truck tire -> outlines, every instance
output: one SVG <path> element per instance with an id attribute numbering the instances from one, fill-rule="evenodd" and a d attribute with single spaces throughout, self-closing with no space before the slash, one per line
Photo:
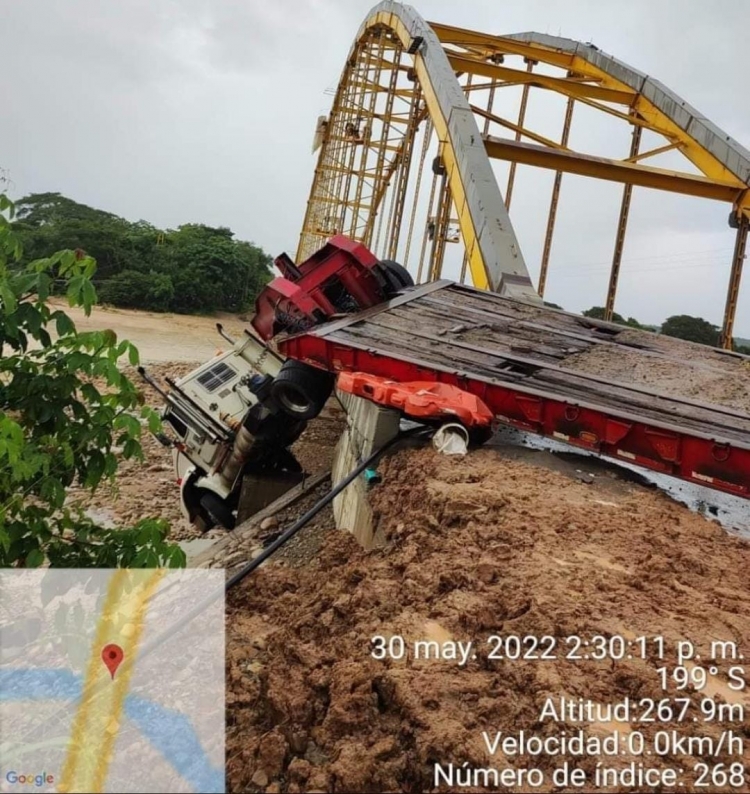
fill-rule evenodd
<path id="1" fill-rule="evenodd" d="M 236 520 L 227 502 L 216 494 L 210 491 L 205 491 L 201 497 L 200 501 L 200 505 L 216 523 L 229 530 L 235 529 Z"/>
<path id="2" fill-rule="evenodd" d="M 381 260 L 380 263 L 394 292 L 400 291 L 401 289 L 414 286 L 414 281 L 411 275 L 407 269 L 396 261 L 390 260 Z"/>
<path id="3" fill-rule="evenodd" d="M 330 373 L 289 358 L 283 365 L 273 384 L 271 393 L 274 400 L 286 414 L 296 419 L 310 420 L 319 414 L 333 389 L 334 376 Z"/>

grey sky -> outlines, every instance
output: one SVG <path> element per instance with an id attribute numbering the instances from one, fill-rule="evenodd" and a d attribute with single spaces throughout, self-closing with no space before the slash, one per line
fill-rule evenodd
<path id="1" fill-rule="evenodd" d="M 314 167 L 310 148 L 316 116 L 327 112 L 350 44 L 372 0 L 133 0 L 103 3 L 98 0 L 43 0 L 22 3 L 3 0 L 0 33 L 6 76 L 0 108 L 0 166 L 9 169 L 15 195 L 53 190 L 134 220 L 143 218 L 165 227 L 193 221 L 227 226 L 274 254 L 295 248 Z M 743 2 L 586 1 L 496 0 L 424 0 L 413 5 L 427 19 L 500 34 L 532 30 L 588 41 L 665 83 L 732 136 L 750 148 L 750 110 L 745 83 L 750 4 Z M 635 189 L 617 309 L 651 323 L 681 311 L 721 322 L 733 239 L 724 204 Z M 546 297 L 576 311 L 603 303 L 622 187 L 565 176 Z M 531 273 L 537 274 L 553 174 L 520 168 L 511 214 Z M 570 145 L 601 155 L 625 156 L 629 130 L 621 124 L 616 131 L 586 108 L 576 109 Z M 563 111 L 558 97 L 537 100 L 533 91 L 527 120 L 538 132 L 558 137 Z M 750 276 L 747 272 L 735 332 L 750 338 Z M 653 164 L 688 169 L 684 159 L 668 154 Z M 505 190 L 504 166 L 498 166 L 500 188 Z"/>

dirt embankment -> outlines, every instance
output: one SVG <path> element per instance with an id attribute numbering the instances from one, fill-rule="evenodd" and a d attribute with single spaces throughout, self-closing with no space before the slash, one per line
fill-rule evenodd
<path id="1" fill-rule="evenodd" d="M 372 493 L 388 546 L 366 554 L 347 533 L 325 530 L 325 515 L 287 551 L 287 566 L 269 564 L 232 593 L 227 604 L 227 769 L 230 791 L 430 792 L 435 764 L 552 769 L 567 758 L 489 756 L 481 731 L 546 735 L 583 728 L 588 736 L 642 731 L 648 742 L 656 729 L 677 728 L 682 734 L 711 737 L 730 727 L 749 740 L 749 723 L 584 724 L 539 719 L 546 698 L 587 698 L 607 706 L 629 698 L 663 698 L 656 668 L 675 664 L 675 642 L 734 641 L 747 655 L 750 639 L 750 548 L 712 523 L 654 491 L 602 476 L 592 483 L 487 449 L 458 460 L 443 458 L 427 449 L 402 452 L 382 464 L 383 482 Z M 748 410 L 747 380 L 737 379 L 737 360 L 726 364 L 720 353 L 699 348 L 688 377 L 678 362 L 653 361 L 649 366 L 602 346 L 568 365 L 603 377 L 647 383 L 656 388 Z M 214 331 L 215 318 L 170 317 L 151 313 L 96 310 L 90 319 L 75 317 L 80 329 L 108 327 L 137 343 L 155 375 L 179 377 L 223 347 Z M 86 503 L 123 525 L 147 514 L 170 518 L 175 539 L 194 536 L 180 516 L 170 453 L 145 434 L 146 467 L 126 462 L 120 472 L 118 498 L 103 489 Z M 573 660 L 564 657 L 548 661 L 488 659 L 486 639 L 494 634 L 555 638 L 559 648 L 571 636 L 664 636 L 665 659 Z M 455 661 L 371 658 L 374 635 L 402 637 L 409 650 L 417 640 L 474 642 L 479 655 L 460 668 Z M 308 470 L 325 460 L 335 442 L 336 430 L 314 422 L 300 441 L 300 456 Z M 730 703 L 750 704 L 729 688 L 724 662 L 703 694 Z M 686 769 L 684 790 L 691 790 L 696 760 L 676 753 L 645 761 L 651 767 L 675 766 Z M 590 774 L 598 758 L 567 757 Z M 610 767 L 646 760 L 625 755 L 609 760 Z M 723 754 L 710 764 L 740 760 Z M 159 398 L 145 387 L 150 402 L 157 406 Z"/>
<path id="2" fill-rule="evenodd" d="M 231 593 L 228 604 L 228 783 L 232 791 L 420 792 L 433 790 L 434 764 L 537 767 L 549 773 L 567 757 L 490 757 L 480 732 L 498 730 L 515 736 L 522 730 L 541 736 L 584 728 L 588 736 L 641 729 L 648 742 L 656 729 L 675 728 L 687 735 L 715 736 L 727 726 L 708 722 L 613 724 L 577 724 L 539 719 L 546 698 L 587 698 L 602 704 L 663 697 L 656 668 L 675 664 L 675 642 L 689 639 L 704 651 L 710 640 L 729 640 L 750 649 L 749 545 L 657 492 L 604 476 L 592 484 L 484 449 L 457 461 L 424 449 L 401 452 L 382 464 L 383 483 L 372 493 L 389 545 L 367 554 L 346 533 L 330 532 L 318 559 L 305 569 L 268 566 Z M 664 636 L 666 656 L 598 661 L 565 659 L 567 636 Z M 372 659 L 374 635 L 401 636 L 409 649 L 415 640 L 473 641 L 479 655 L 460 668 L 455 661 Z M 556 638 L 560 658 L 549 661 L 488 659 L 486 639 L 494 634 Z M 695 761 L 676 753 L 646 761 L 650 767 L 678 766 L 685 769 L 686 790 L 691 790 Z M 728 687 L 725 662 L 705 692 L 727 701 L 749 703 Z M 592 774 L 598 757 L 569 757 L 570 762 Z M 616 767 L 645 758 L 624 755 L 608 760 Z M 747 737 L 749 721 L 730 726 Z"/>

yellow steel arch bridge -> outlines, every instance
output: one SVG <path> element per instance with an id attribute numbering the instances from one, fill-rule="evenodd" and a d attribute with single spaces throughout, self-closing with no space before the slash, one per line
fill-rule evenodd
<path id="1" fill-rule="evenodd" d="M 314 146 L 319 152 L 297 252 L 298 261 L 307 257 L 332 235 L 340 232 L 365 243 L 383 258 L 401 260 L 422 281 L 441 277 L 450 243 L 461 242 L 460 280 L 519 299 L 538 302 L 544 296 L 563 174 L 572 173 L 623 184 L 606 300 L 606 320 L 613 316 L 633 186 L 638 186 L 725 202 L 730 224 L 736 231 L 721 339 L 722 346 L 730 348 L 750 220 L 750 153 L 664 85 L 589 44 L 537 33 L 497 36 L 425 21 L 411 6 L 385 1 L 373 8 L 361 26 L 350 51 L 328 116 L 319 118 Z M 555 172 L 538 283 L 533 284 L 509 216 L 518 163 Z M 631 127 L 630 147 L 621 160 L 607 159 L 569 148 L 569 137 L 574 108 L 583 104 Z M 556 93 L 566 99 L 561 135 L 555 141 L 526 126 L 530 89 Z M 649 165 L 649 158 L 674 150 L 684 156 L 686 170 L 669 170 Z M 499 99 L 508 86 L 521 87 L 520 100 L 513 118 L 499 110 Z M 495 158 L 509 163 L 508 181 L 502 193 L 491 164 Z M 659 144 L 646 149 L 641 145 L 644 132 L 658 134 Z"/>

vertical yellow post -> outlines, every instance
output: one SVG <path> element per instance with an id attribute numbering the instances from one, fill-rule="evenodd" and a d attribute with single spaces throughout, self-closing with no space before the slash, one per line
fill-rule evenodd
<path id="1" fill-rule="evenodd" d="M 524 127 L 527 104 L 530 87 L 530 83 L 525 83 L 522 90 L 522 94 L 517 124 L 520 128 Z M 511 201 L 515 178 L 517 163 L 513 160 L 510 165 L 509 175 L 505 198 L 506 209 L 510 209 Z M 534 65 L 538 62 L 528 58 L 524 58 L 527 65 L 526 72 L 532 73 Z M 515 134 L 515 140 L 520 142 L 521 136 L 521 132 L 519 128 Z M 485 119 L 485 127 L 489 120 Z"/>

